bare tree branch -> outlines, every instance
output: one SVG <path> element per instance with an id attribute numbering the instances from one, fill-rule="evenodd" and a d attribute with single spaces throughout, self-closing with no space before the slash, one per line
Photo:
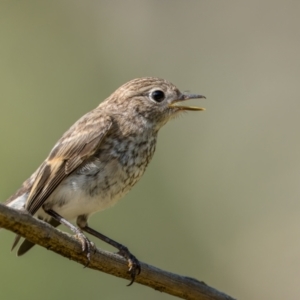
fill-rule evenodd
<path id="1" fill-rule="evenodd" d="M 74 237 L 56 229 L 47 223 L 39 220 L 33 217 L 25 212 L 21 212 L 0 204 L 0 226 L 24 237 L 34 243 L 51 250 L 59 254 L 77 262 L 83 265 L 87 264 L 86 256 L 81 253 L 81 243 Z M 137 276 L 135 282 L 151 287 L 159 291 L 163 292 L 185 299 L 212 300 L 234 300 L 234 299 L 195 279 L 171 273 L 141 262 L 141 274 Z M 92 256 L 90 263 L 87 267 L 97 270 L 116 276 L 130 280 L 129 274 L 127 272 L 127 262 L 119 255 L 98 249 Z"/>

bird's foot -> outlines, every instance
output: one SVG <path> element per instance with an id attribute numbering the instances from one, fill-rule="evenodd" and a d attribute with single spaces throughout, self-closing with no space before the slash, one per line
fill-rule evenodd
<path id="1" fill-rule="evenodd" d="M 120 255 L 126 259 L 128 263 L 128 273 L 129 273 L 131 277 L 131 281 L 130 282 L 127 286 L 128 286 L 132 285 L 135 280 L 137 274 L 138 275 L 139 275 L 141 271 L 141 267 L 139 262 L 137 258 L 129 252 L 128 248 L 123 246 L 122 249 L 119 250 L 118 254 Z"/>
<path id="2" fill-rule="evenodd" d="M 80 242 L 82 246 L 82 252 L 86 253 L 87 261 L 87 262 L 84 267 L 88 267 L 89 264 L 91 259 L 91 253 L 93 249 L 94 254 L 96 250 L 95 244 L 88 239 L 83 233 L 84 232 L 78 231 L 75 236 Z"/>

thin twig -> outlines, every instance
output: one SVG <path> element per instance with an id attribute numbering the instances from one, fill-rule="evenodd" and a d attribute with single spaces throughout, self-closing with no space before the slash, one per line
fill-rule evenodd
<path id="1" fill-rule="evenodd" d="M 32 242 L 55 252 L 61 255 L 77 262 L 83 265 L 87 264 L 86 256 L 81 253 L 81 244 L 76 238 L 53 227 L 47 223 L 39 220 L 24 212 L 18 211 L 0 204 L 0 226 L 24 237 Z M 162 270 L 148 264 L 140 262 L 142 271 L 136 278 L 135 282 L 151 287 L 159 291 L 163 292 L 185 299 L 210 300 L 234 300 L 233 298 L 195 279 L 179 275 Z M 127 272 L 127 263 L 122 257 L 116 254 L 99 249 L 98 248 L 92 256 L 88 267 L 97 270 L 116 276 L 130 280 L 130 276 Z"/>

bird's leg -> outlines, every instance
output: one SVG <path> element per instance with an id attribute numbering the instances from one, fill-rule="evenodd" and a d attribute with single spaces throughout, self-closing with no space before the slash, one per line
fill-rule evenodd
<path id="1" fill-rule="evenodd" d="M 87 257 L 88 261 L 86 265 L 87 267 L 89 263 L 91 255 L 91 250 L 93 246 L 93 245 L 89 240 L 83 233 L 81 229 L 75 226 L 53 210 L 51 209 L 44 209 L 46 213 L 50 215 L 51 217 L 67 227 L 74 233 L 77 239 L 81 242 L 82 246 L 82 251 L 87 253 Z"/>
<path id="2" fill-rule="evenodd" d="M 131 277 L 131 282 L 127 285 L 130 286 L 134 282 L 136 275 L 140 274 L 141 270 L 141 267 L 139 262 L 135 256 L 131 254 L 127 247 L 126 247 L 121 244 L 102 234 L 88 226 L 87 220 L 87 216 L 83 215 L 82 215 L 77 218 L 77 224 L 80 228 L 82 230 L 96 237 L 114 247 L 119 250 L 118 253 L 120 255 L 126 259 L 128 263 L 128 273 L 130 273 Z"/>

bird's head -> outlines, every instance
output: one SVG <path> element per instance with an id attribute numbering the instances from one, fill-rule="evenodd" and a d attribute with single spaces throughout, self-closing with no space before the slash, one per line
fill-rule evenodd
<path id="1" fill-rule="evenodd" d="M 182 105 L 183 102 L 190 99 L 195 99 L 206 98 L 202 95 L 183 93 L 173 84 L 163 79 L 151 77 L 146 77 L 144 78 L 137 78 L 126 83 L 114 92 L 106 101 L 106 105 L 120 113 L 126 118 L 144 118 L 145 122 L 149 122 L 149 126 L 154 126 L 158 129 L 181 112 L 188 111 L 202 111 L 206 109 L 199 107 Z"/>

